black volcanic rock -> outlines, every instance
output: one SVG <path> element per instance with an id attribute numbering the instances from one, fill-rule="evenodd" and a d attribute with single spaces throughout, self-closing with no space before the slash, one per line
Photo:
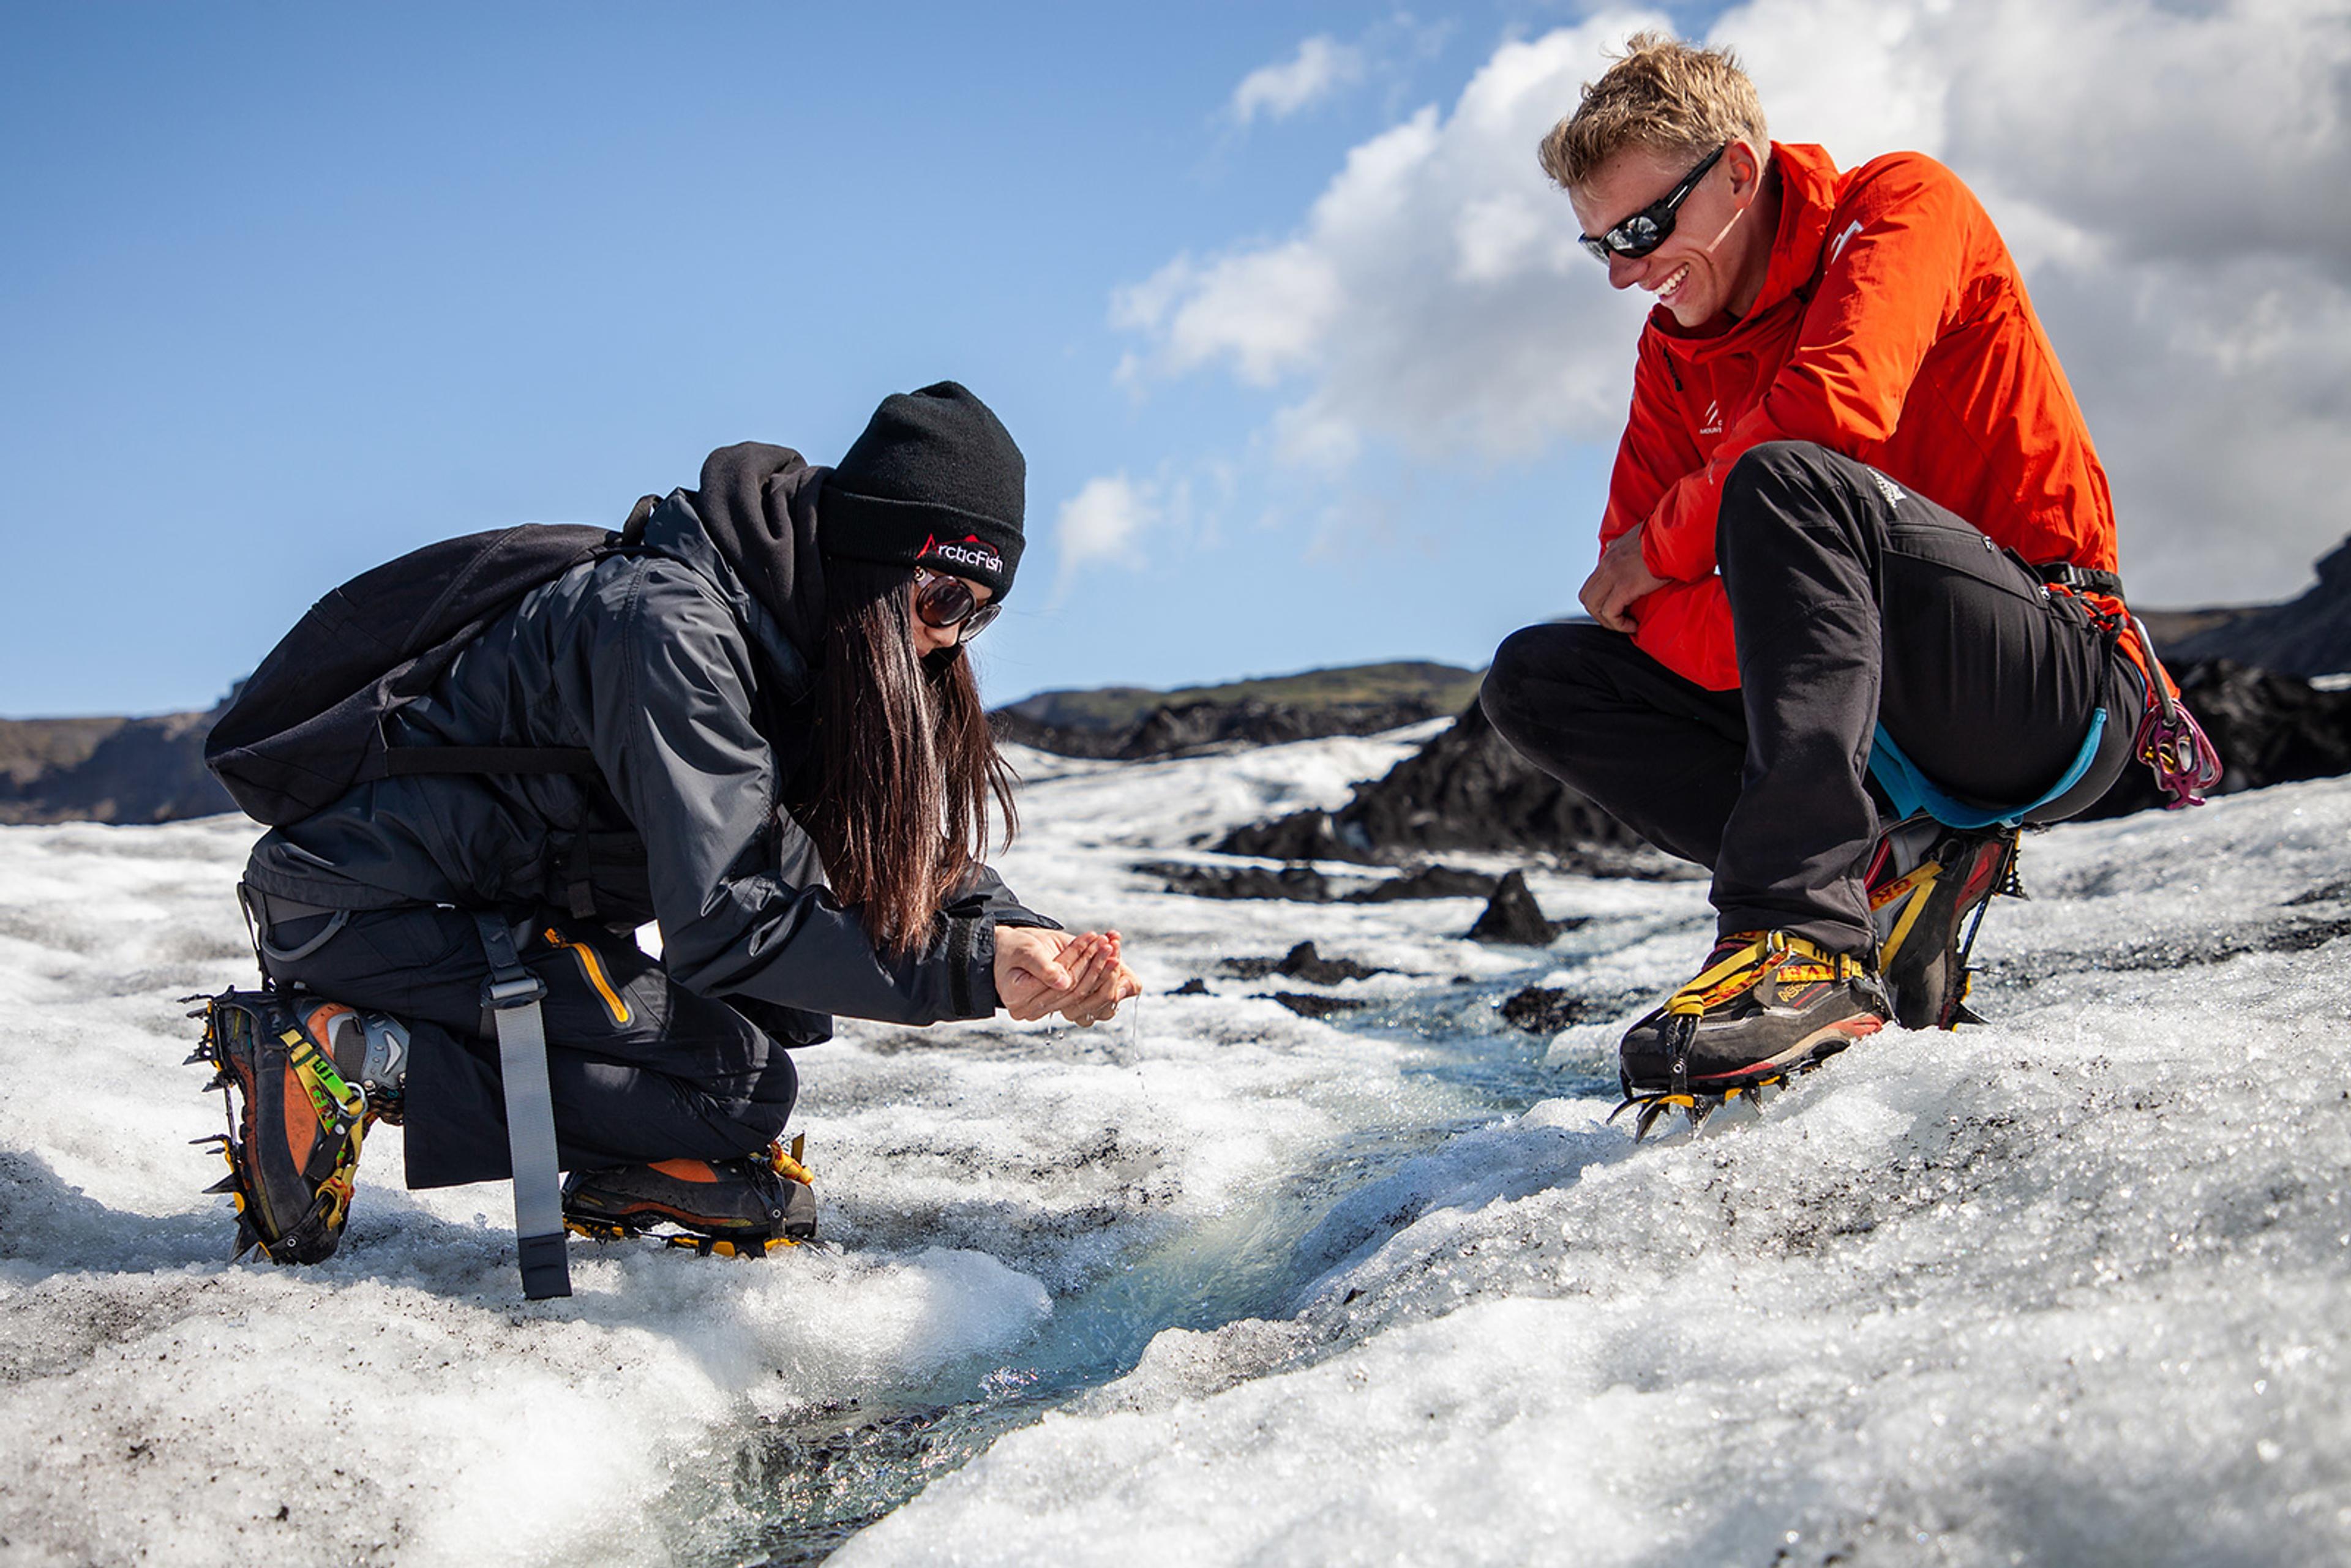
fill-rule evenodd
<path id="1" fill-rule="evenodd" d="M 1238 978 L 1255 979 L 1275 975 L 1319 985 L 1330 985 L 1395 971 L 1364 965 L 1347 958 L 1324 959 L 1320 956 L 1312 941 L 1300 942 L 1280 960 L 1266 958 L 1228 958 L 1219 964 L 1220 972 Z"/>
<path id="2" fill-rule="evenodd" d="M 1544 916 L 1527 885 L 1523 871 L 1513 870 L 1501 880 L 1489 904 L 1467 934 L 1468 939 L 1486 943 L 1546 946 L 1562 932 L 1583 924 L 1583 920 L 1552 921 Z"/>
<path id="3" fill-rule="evenodd" d="M 1447 850 L 1541 853 L 1566 868 L 1598 875 L 1687 875 L 1606 812 L 1525 761 L 1494 730 L 1474 703 L 1449 727 L 1381 779 L 1358 787 L 1351 801 L 1335 811 L 1307 811 L 1234 830 L 1213 847 L 1221 852 L 1289 860 L 1341 860 L 1369 863 L 1393 862 Z"/>
<path id="4" fill-rule="evenodd" d="M 1476 694 L 1478 674 L 1451 664 L 1409 660 L 1333 667 L 1168 691 L 1125 686 L 1038 693 L 990 714 L 999 737 L 1066 756 L 1140 758 L 1245 745 L 1261 745 L 1347 734 L 1374 734 L 1454 713 Z"/>
<path id="5" fill-rule="evenodd" d="M 1166 877 L 1166 892 L 1204 898 L 1235 900 L 1282 900 L 1316 903 L 1332 901 L 1328 880 L 1310 865 L 1290 865 L 1277 872 L 1256 866 L 1227 868 L 1196 866 L 1171 862 L 1143 862 L 1133 868 L 1141 874 Z"/>
<path id="6" fill-rule="evenodd" d="M 1259 866 L 1217 867 L 1166 862 L 1140 862 L 1133 868 L 1137 873 L 1165 878 L 1169 893 L 1215 899 L 1276 899 L 1301 902 L 1346 902 L 1365 904 L 1458 897 L 1491 897 L 1499 880 L 1495 875 L 1443 865 L 1432 865 L 1334 894 L 1328 879 L 1308 863 L 1291 864 L 1275 872 Z"/>
<path id="7" fill-rule="evenodd" d="M 1502 1003 L 1499 1010 L 1505 1020 L 1520 1030 L 1541 1035 L 1551 1035 L 1596 1016 L 1603 1016 L 1608 1011 L 1562 988 L 1529 986 L 1517 992 Z"/>
<path id="8" fill-rule="evenodd" d="M 2179 664 L 2221 658 L 2276 674 L 2305 677 L 2351 671 L 2351 538 L 2316 563 L 2317 584 L 2289 603 L 2253 609 L 2161 647 L 2177 677 Z"/>
<path id="9" fill-rule="evenodd" d="M 1491 898 L 1499 880 L 1493 875 L 1437 864 L 1378 882 L 1366 888 L 1357 888 L 1341 895 L 1341 902 L 1373 903 L 1457 897 Z"/>
<path id="10" fill-rule="evenodd" d="M 2297 677 L 2242 667 L 2227 659 L 2171 665 L 2184 701 L 2221 756 L 2225 772 L 2215 795 L 2351 772 L 2351 691 L 2324 691 Z M 2115 817 L 2164 805 L 2148 769 L 2135 761 L 2127 765 L 2113 789 L 2077 820 Z"/>
<path id="11" fill-rule="evenodd" d="M 1146 716 L 1113 755 L 1127 759 L 1181 755 L 1235 743 L 1262 745 L 1346 735 L 1376 734 L 1440 716 L 1426 702 L 1408 701 L 1308 708 L 1251 700 L 1235 704 L 1203 702 L 1162 707 Z"/>
<path id="12" fill-rule="evenodd" d="M 1268 745 L 1336 736 L 1376 734 L 1441 716 L 1441 710 L 1424 699 L 1306 706 L 1249 699 L 1236 702 L 1207 700 L 1159 706 L 1131 725 L 1113 729 L 1052 726 L 1011 708 L 990 715 L 998 738 L 1066 756 L 1131 760 L 1186 755 L 1225 747 Z"/>

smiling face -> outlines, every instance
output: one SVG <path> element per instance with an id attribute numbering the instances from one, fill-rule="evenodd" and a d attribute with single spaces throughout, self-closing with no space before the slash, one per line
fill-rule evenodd
<path id="1" fill-rule="evenodd" d="M 1607 263 L 1612 287 L 1639 287 L 1652 294 L 1684 329 L 1697 328 L 1726 310 L 1743 315 L 1761 293 L 1777 214 L 1764 161 L 1749 141 L 1734 141 L 1679 204 L 1674 230 L 1654 252 L 1635 259 L 1613 253 Z M 1703 157 L 1635 145 L 1625 148 L 1567 193 L 1586 235 L 1601 235 L 1673 192 Z"/>

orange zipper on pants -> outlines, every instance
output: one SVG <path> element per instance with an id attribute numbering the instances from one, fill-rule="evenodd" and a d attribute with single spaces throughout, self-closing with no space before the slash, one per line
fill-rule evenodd
<path id="1" fill-rule="evenodd" d="M 632 1015 L 626 1002 L 612 987 L 596 953 L 586 945 L 567 940 L 552 926 L 544 930 L 545 938 L 555 947 L 570 951 L 580 964 L 584 978 L 599 995 L 616 1026 L 624 1026 L 631 1022 Z"/>

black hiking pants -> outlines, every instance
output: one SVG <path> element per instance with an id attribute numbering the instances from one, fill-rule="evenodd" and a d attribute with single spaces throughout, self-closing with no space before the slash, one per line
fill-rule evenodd
<path id="1" fill-rule="evenodd" d="M 559 1162 L 564 1170 L 594 1169 L 682 1157 L 718 1160 L 756 1153 L 781 1133 L 797 1095 L 797 1073 L 785 1047 L 726 1004 L 674 986 L 658 960 L 601 927 L 550 915 L 534 922 L 520 957 L 549 987 L 543 1006 Z M 291 960 L 264 956 L 271 978 L 362 1009 L 387 1011 L 413 1030 L 403 1108 L 407 1184 L 416 1189 L 510 1177 L 499 1052 L 482 997 L 489 968 L 472 915 L 461 910 L 425 905 L 351 913 L 343 927 L 313 952 Z M 272 947 L 289 955 L 322 930 L 332 916 L 316 914 L 282 921 L 263 933 Z"/>
<path id="2" fill-rule="evenodd" d="M 1875 946 L 1861 876 L 1880 822 L 1866 775 L 1876 724 L 1943 790 L 1969 802 L 2011 807 L 2038 800 L 2066 774 L 2100 706 L 2108 714 L 2097 757 L 2080 781 L 2027 819 L 2058 821 L 2095 802 L 2126 765 L 2144 696 L 2137 672 L 2076 601 L 2044 591 L 2039 576 L 1966 521 L 1855 461 L 1810 443 L 1775 442 L 1750 450 L 1725 482 L 1716 549 L 1732 614 L 1741 687 L 1714 693 L 1666 669 L 1622 634 L 1586 622 L 1526 627 L 1502 643 L 1484 683 L 1480 702 L 1496 728 L 1520 754 L 1670 853 L 1711 868 L 1720 934 L 1782 929 L 1836 951 L 1868 956 Z"/>

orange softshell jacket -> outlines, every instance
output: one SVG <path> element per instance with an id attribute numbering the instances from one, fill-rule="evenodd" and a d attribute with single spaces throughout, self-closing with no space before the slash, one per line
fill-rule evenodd
<path id="1" fill-rule="evenodd" d="M 1662 306 L 1653 311 L 1639 341 L 1632 410 L 1614 470 L 1602 543 L 1644 522 L 1643 559 L 1667 584 L 1633 605 L 1636 644 L 1670 669 L 1717 691 L 1739 685 L 1729 605 L 1716 567 L 1716 523 L 1723 482 L 1743 452 L 1775 438 L 1811 441 L 1868 464 L 1979 527 L 2028 561 L 2116 570 L 2115 525 L 2108 486 L 2073 394 L 2005 245 L 1973 194 L 1947 168 L 1918 153 L 1890 153 L 1841 175 L 1821 147 L 1773 144 L 1782 204 L 1764 286 L 1749 315 L 1682 329 Z"/>

